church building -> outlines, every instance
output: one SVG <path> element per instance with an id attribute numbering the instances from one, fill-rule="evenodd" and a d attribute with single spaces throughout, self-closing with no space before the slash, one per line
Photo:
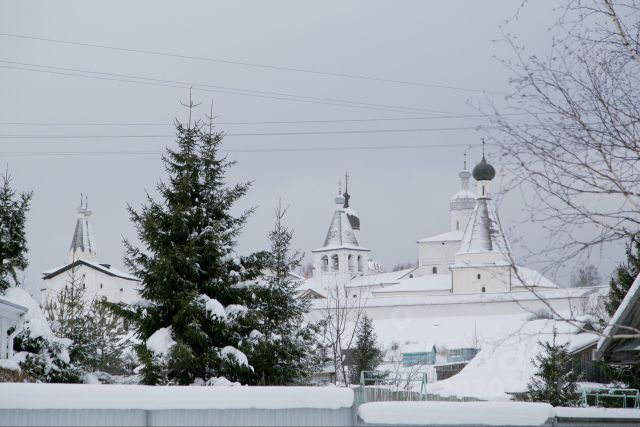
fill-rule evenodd
<path id="1" fill-rule="evenodd" d="M 99 262 L 96 244 L 89 219 L 93 212 L 88 207 L 87 197 L 81 197 L 81 203 L 77 211 L 78 215 L 68 255 L 67 261 L 61 266 L 42 272 L 44 284 L 42 299 L 43 304 L 55 300 L 57 296 L 73 277 L 85 288 L 85 298 L 89 302 L 95 298 L 103 298 L 111 302 L 120 302 L 131 303 L 138 299 L 138 279 L 126 273 L 113 268 L 108 264 Z"/>

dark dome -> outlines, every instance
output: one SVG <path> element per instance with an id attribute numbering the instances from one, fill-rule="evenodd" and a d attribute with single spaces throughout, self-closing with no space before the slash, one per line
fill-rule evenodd
<path id="1" fill-rule="evenodd" d="M 494 178 L 496 173 L 494 167 L 487 163 L 483 155 L 481 162 L 477 164 L 474 168 L 472 173 L 474 178 L 476 181 L 487 180 L 491 180 Z"/>

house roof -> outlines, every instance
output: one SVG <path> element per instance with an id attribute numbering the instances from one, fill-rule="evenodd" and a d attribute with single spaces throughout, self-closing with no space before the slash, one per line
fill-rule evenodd
<path id="1" fill-rule="evenodd" d="M 456 255 L 470 253 L 497 252 L 507 254 L 511 252 L 509 244 L 499 219 L 495 205 L 489 197 L 477 198 L 476 204 L 473 210 L 468 224 L 464 232 L 459 250 Z"/>
<path id="2" fill-rule="evenodd" d="M 114 269 L 109 266 L 80 259 L 78 259 L 72 263 L 68 263 L 50 270 L 43 272 L 43 280 L 47 280 L 67 271 L 72 268 L 82 265 L 92 268 L 110 276 L 138 282 L 139 279 L 127 273 Z"/>
<path id="3" fill-rule="evenodd" d="M 432 242 L 455 241 L 460 241 L 463 236 L 463 232 L 457 230 L 455 231 L 451 231 L 434 236 L 429 237 L 419 240 L 418 239 L 418 243 L 427 242 Z"/>
<path id="4" fill-rule="evenodd" d="M 595 360 L 600 360 L 610 350 L 614 342 L 614 337 L 618 334 L 633 333 L 632 331 L 626 330 L 623 327 L 634 327 L 640 330 L 640 275 L 638 275 L 629 289 L 626 295 L 613 315 L 604 331 L 602 338 L 599 340 L 595 356 Z"/>

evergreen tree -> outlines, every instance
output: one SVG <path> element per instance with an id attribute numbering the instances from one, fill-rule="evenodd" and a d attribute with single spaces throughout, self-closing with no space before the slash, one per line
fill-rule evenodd
<path id="1" fill-rule="evenodd" d="M 67 280 L 62 290 L 53 299 L 46 302 L 45 311 L 53 332 L 58 337 L 71 340 L 72 342 L 69 348 L 69 353 L 72 363 L 82 367 L 88 368 L 88 361 L 91 357 L 92 338 L 91 325 L 87 318 L 87 310 L 85 300 L 85 288 L 84 277 L 78 275 L 77 265 L 73 265 L 67 272 Z"/>
<path id="2" fill-rule="evenodd" d="M 128 356 L 129 344 L 123 325 L 122 319 L 114 313 L 109 304 L 103 300 L 95 298 L 87 308 L 87 312 L 83 317 L 86 321 L 88 331 L 87 335 L 90 341 L 83 365 L 92 371 L 104 372 L 115 375 L 120 375 L 130 373 L 131 369 L 126 358 Z"/>
<path id="3" fill-rule="evenodd" d="M 150 196 L 139 212 L 129 207 L 130 215 L 144 248 L 139 248 L 127 241 L 125 263 L 141 281 L 142 303 L 130 308 L 121 305 L 117 311 L 130 321 L 141 341 L 136 350 L 143 365 L 143 382 L 149 384 L 191 384 L 198 379 L 206 380 L 221 376 L 233 381 L 252 383 L 262 375 L 251 366 L 253 345 L 252 331 L 260 329 L 255 279 L 259 276 L 264 263 L 264 253 L 240 256 L 234 252 L 237 239 L 251 210 L 235 216 L 230 212 L 235 204 L 248 191 L 249 183 L 226 186 L 225 173 L 233 163 L 217 153 L 224 134 L 213 132 L 213 126 L 204 127 L 199 122 L 185 126 L 176 121 L 177 149 L 168 149 L 163 161 L 169 178 L 158 185 L 159 202 Z"/>
<path id="4" fill-rule="evenodd" d="M 358 330 L 356 340 L 356 346 L 353 352 L 352 383 L 359 383 L 360 373 L 364 371 L 375 371 L 383 360 L 383 351 L 377 346 L 377 338 L 373 328 L 372 320 L 366 315 L 363 318 Z"/>
<path id="5" fill-rule="evenodd" d="M 304 319 L 304 314 L 308 311 L 309 301 L 296 299 L 295 294 L 300 283 L 291 273 L 300 266 L 303 256 L 300 251 L 291 252 L 292 231 L 283 225 L 282 221 L 286 211 L 279 205 L 275 212 L 276 219 L 274 228 L 269 234 L 271 249 L 266 258 L 266 284 L 256 289 L 260 328 L 253 332 L 255 347 L 253 355 L 252 364 L 260 376 L 256 382 L 265 385 L 284 385 L 301 383 L 310 376 L 320 364 L 318 344 L 316 338 L 317 326 L 307 324 Z"/>
<path id="6" fill-rule="evenodd" d="M 3 183 L 0 189 L 0 294 L 9 287 L 18 285 L 18 272 L 26 269 L 28 262 L 26 258 L 27 246 L 25 232 L 26 213 L 29 209 L 29 204 L 32 196 L 31 192 L 18 194 L 11 188 L 11 177 L 8 172 L 3 175 Z"/>
<path id="7" fill-rule="evenodd" d="M 610 283 L 609 297 L 606 306 L 609 315 L 613 315 L 626 295 L 629 289 L 640 272 L 640 235 L 633 233 L 630 237 L 630 241 L 626 248 L 626 254 L 627 260 L 618 266 L 615 271 Z"/>
<path id="8" fill-rule="evenodd" d="M 577 378 L 575 357 L 571 355 L 568 349 L 569 344 L 567 343 L 561 345 L 557 344 L 557 332 L 554 327 L 552 342 L 538 342 L 542 349 L 533 362 L 537 370 L 530 382 L 528 386 L 530 396 L 533 401 L 546 402 L 554 406 L 576 406 L 578 397 L 576 387 Z"/>

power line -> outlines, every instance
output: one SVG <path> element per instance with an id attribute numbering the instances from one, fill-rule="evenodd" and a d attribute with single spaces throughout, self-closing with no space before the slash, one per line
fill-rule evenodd
<path id="1" fill-rule="evenodd" d="M 83 70 L 17 62 L 13 61 L 0 60 L 3 63 L 16 64 L 20 66 L 0 65 L 1 68 L 68 76 L 121 82 L 184 89 L 192 87 L 198 90 L 207 92 L 220 93 L 299 102 L 347 107 L 383 111 L 418 114 L 428 112 L 439 114 L 456 114 L 450 112 L 410 107 L 396 106 L 330 98 L 325 98 L 256 90 L 235 88 L 205 84 L 195 84 L 177 81 L 119 74 L 98 72 L 90 70 Z M 37 67 L 46 69 L 36 69 L 27 67 Z"/>
<path id="2" fill-rule="evenodd" d="M 393 129 L 365 129 L 343 130 L 283 132 L 223 133 L 225 137 L 243 137 L 266 136 L 289 136 L 312 135 L 360 134 L 393 133 L 434 132 L 477 130 L 477 126 L 472 127 L 453 127 L 431 128 L 415 128 Z M 5 139 L 131 139 L 173 138 L 175 135 L 166 134 L 150 135 L 139 134 L 137 135 L 104 135 L 100 134 L 90 135 L 43 135 L 21 134 L 0 134 L 0 138 Z"/>
<path id="3" fill-rule="evenodd" d="M 270 65 L 205 57 L 138 49 L 120 47 L 63 40 L 40 37 L 6 33 L 0 33 L 0 36 L 42 41 L 53 43 L 72 45 L 112 50 L 132 53 L 147 54 L 151 55 L 220 63 L 275 70 L 303 73 L 324 76 L 373 81 L 406 85 L 427 87 L 470 92 L 482 93 L 505 94 L 504 92 L 472 88 L 468 88 L 448 85 L 393 79 L 380 78 L 371 76 L 343 73 L 320 71 L 308 69 L 292 67 Z"/>
<path id="4" fill-rule="evenodd" d="M 356 146 L 344 147 L 318 147 L 288 148 L 284 147 L 239 149 L 221 149 L 220 152 L 227 153 L 259 153 L 282 152 L 310 152 L 333 151 L 360 151 L 367 150 L 372 151 L 424 149 L 459 148 L 459 147 L 474 148 L 467 144 L 457 144 L 429 144 L 407 145 Z M 23 151 L 1 152 L 0 154 L 7 156 L 18 156 L 22 157 L 39 156 L 72 156 L 95 155 L 99 156 L 120 155 L 158 155 L 166 153 L 165 151 L 121 151 L 117 150 L 109 151 L 77 151 Z"/>
<path id="5" fill-rule="evenodd" d="M 216 126 L 223 125 L 252 125 L 275 124 L 300 124 L 325 123 L 373 122 L 394 121 L 424 120 L 443 119 L 469 119 L 493 117 L 496 115 L 472 114 L 459 115 L 450 115 L 415 117 L 385 118 L 342 119 L 310 120 L 286 120 L 264 121 L 247 121 L 225 122 L 214 122 Z M 154 123 L 150 122 L 122 123 L 105 122 L 101 123 L 93 122 L 16 122 L 0 122 L 0 125 L 21 126 L 156 126 L 173 127 L 174 123 Z M 525 113 L 515 113 L 511 114 L 503 114 L 503 116 L 524 115 L 529 115 Z"/>

